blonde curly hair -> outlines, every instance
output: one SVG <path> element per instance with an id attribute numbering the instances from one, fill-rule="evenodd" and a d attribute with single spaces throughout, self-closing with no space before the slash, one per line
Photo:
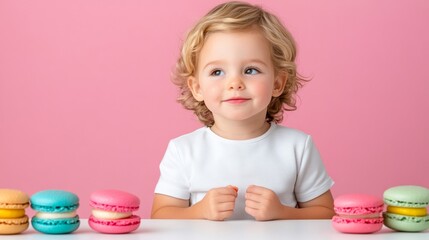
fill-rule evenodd
<path id="1" fill-rule="evenodd" d="M 190 31 L 187 35 L 182 47 L 180 56 L 176 63 L 176 67 L 173 77 L 173 83 L 179 87 L 180 93 L 177 101 L 183 105 L 186 109 L 194 111 L 200 121 L 207 126 L 213 126 L 214 122 L 213 116 L 211 112 L 206 106 L 204 101 L 197 101 L 193 96 L 191 91 L 188 86 L 187 82 L 188 78 L 196 74 L 198 55 L 203 47 L 206 39 L 209 34 L 213 32 L 224 31 L 235 31 L 249 29 L 255 26 L 259 28 L 271 45 L 272 53 L 272 59 L 276 74 L 286 74 L 287 78 L 285 89 L 281 95 L 277 97 L 273 97 L 268 107 L 266 118 L 267 122 L 271 122 L 280 123 L 283 119 L 283 111 L 293 111 L 297 109 L 295 96 L 298 90 L 307 80 L 303 78 L 297 73 L 295 61 L 296 55 L 296 46 L 293 38 L 289 31 L 285 28 L 277 17 L 258 6 L 251 5 L 243 2 L 228 2 L 215 7 L 204 16 Z"/>

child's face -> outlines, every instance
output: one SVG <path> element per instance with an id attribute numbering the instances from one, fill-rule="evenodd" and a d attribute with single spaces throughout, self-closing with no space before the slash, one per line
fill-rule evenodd
<path id="1" fill-rule="evenodd" d="M 286 80 L 286 76 L 275 76 L 274 68 L 271 57 L 270 46 L 268 42 L 258 30 L 227 32 L 216 32 L 209 35 L 198 57 L 197 69 L 195 77 L 191 77 L 188 82 L 194 97 L 199 101 L 204 101 L 209 110 L 213 113 L 215 124 L 221 121 L 229 120 L 232 121 L 258 120 L 265 121 L 267 107 L 273 96 L 277 97 L 282 93 Z"/>

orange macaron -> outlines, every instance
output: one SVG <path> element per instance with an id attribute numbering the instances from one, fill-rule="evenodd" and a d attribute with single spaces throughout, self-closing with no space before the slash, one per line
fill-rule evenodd
<path id="1" fill-rule="evenodd" d="M 0 189 L 0 234 L 16 234 L 20 233 L 24 231 L 28 228 L 29 224 L 28 217 L 25 213 L 25 208 L 29 207 L 29 198 L 27 194 L 21 191 L 13 189 Z"/>

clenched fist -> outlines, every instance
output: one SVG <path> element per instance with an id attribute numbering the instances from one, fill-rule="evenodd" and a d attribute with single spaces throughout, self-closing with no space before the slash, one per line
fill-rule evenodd
<path id="1" fill-rule="evenodd" d="M 230 217 L 233 213 L 235 205 L 235 201 L 237 197 L 237 193 L 238 189 L 235 187 L 230 185 L 225 187 L 216 188 L 209 190 L 203 199 L 199 202 L 200 208 L 205 219 L 211 220 L 222 221 Z"/>
<path id="2" fill-rule="evenodd" d="M 280 218 L 281 214 L 281 211 L 283 211 L 284 207 L 280 201 L 276 193 L 269 189 L 258 186 L 252 185 L 247 188 L 245 196 L 245 211 L 257 220 L 261 221 L 268 220 L 272 220 Z"/>

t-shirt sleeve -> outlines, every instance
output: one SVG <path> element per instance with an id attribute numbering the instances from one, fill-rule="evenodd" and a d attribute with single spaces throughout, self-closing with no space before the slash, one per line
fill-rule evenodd
<path id="1" fill-rule="evenodd" d="M 306 143 L 303 152 L 301 160 L 298 164 L 298 172 L 297 179 L 295 187 L 295 192 L 296 198 L 298 202 L 306 202 L 311 200 L 321 195 L 327 191 L 333 186 L 334 182 L 327 173 L 320 156 L 319 152 L 313 142 L 311 136 L 307 136 Z"/>
<path id="2" fill-rule="evenodd" d="M 166 195 L 177 198 L 184 199 L 190 199 L 189 182 L 186 176 L 184 163 L 180 156 L 179 152 L 178 152 L 174 142 L 170 141 L 164 156 L 160 164 L 160 177 L 157 184 L 155 188 L 155 193 L 160 194 Z"/>

